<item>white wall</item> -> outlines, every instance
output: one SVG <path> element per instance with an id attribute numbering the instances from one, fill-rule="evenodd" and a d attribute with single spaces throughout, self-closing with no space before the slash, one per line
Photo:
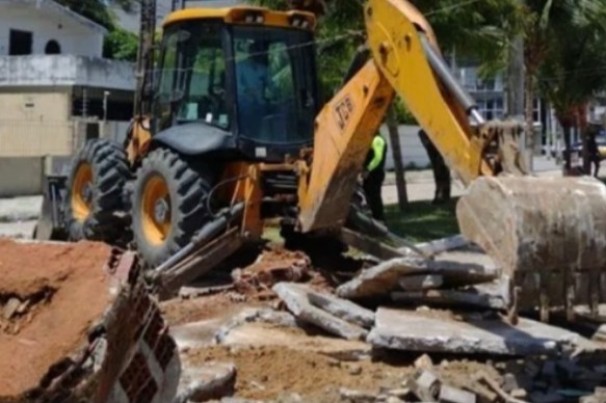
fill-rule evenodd
<path id="1" fill-rule="evenodd" d="M 418 168 L 425 168 L 429 166 L 430 162 L 427 154 L 418 136 L 419 126 L 409 125 L 400 125 L 399 127 L 400 141 L 403 163 L 406 167 L 412 164 Z M 386 160 L 386 169 L 391 170 L 394 168 L 393 159 L 392 148 L 386 126 L 382 126 L 380 131 L 388 143 L 388 152 Z"/>
<path id="2" fill-rule="evenodd" d="M 22 56 L 0 57 L 0 88 L 4 91 L 9 87 L 31 87 L 82 86 L 121 90 L 133 90 L 135 86 L 134 65 L 129 62 L 104 59 L 96 57 L 87 57 L 67 55 L 38 55 L 36 56 Z"/>
<path id="3" fill-rule="evenodd" d="M 43 54 L 48 41 L 54 39 L 61 45 L 61 54 L 67 54 L 102 57 L 103 33 L 88 28 L 76 21 L 72 17 L 42 8 L 37 8 L 31 4 L 19 4 L 15 2 L 0 3 L 0 56 L 9 54 L 9 33 L 11 29 L 33 32 L 33 39 L 32 50 L 34 54 Z"/>

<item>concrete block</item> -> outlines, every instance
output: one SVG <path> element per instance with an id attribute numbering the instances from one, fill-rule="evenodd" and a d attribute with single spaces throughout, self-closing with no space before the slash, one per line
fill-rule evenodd
<path id="1" fill-rule="evenodd" d="M 361 340 L 367 336 L 367 330 L 357 325 L 350 323 L 315 306 L 310 302 L 306 287 L 299 284 L 289 283 L 278 283 L 272 289 L 286 305 L 289 310 L 297 319 L 314 325 L 330 333 L 349 340 Z"/>
<path id="2" fill-rule="evenodd" d="M 470 392 L 456 388 L 446 385 L 441 385 L 439 396 L 439 403 L 476 403 L 476 395 Z"/>
<path id="3" fill-rule="evenodd" d="M 442 317 L 436 318 L 423 313 L 383 308 L 379 308 L 376 317 L 376 324 L 366 339 L 375 347 L 407 351 L 508 355 L 535 355 L 555 353 L 564 347 L 589 346 L 591 342 L 572 332 L 521 317 L 518 327 L 513 327 L 499 320 L 478 319 L 467 322 L 450 320 Z"/>
<path id="4" fill-rule="evenodd" d="M 399 279 L 408 275 L 431 274 L 456 277 L 461 281 L 467 280 L 471 283 L 490 281 L 496 278 L 500 272 L 497 268 L 478 265 L 444 261 L 432 261 L 420 258 L 410 257 L 403 257 L 389 260 L 366 270 L 355 278 L 337 288 L 337 295 L 343 298 L 353 299 L 358 298 L 368 298 L 388 295 L 397 288 Z"/>
<path id="5" fill-rule="evenodd" d="M 431 289 L 435 289 L 441 287 L 443 283 L 443 277 L 440 275 L 416 275 L 412 276 L 406 276 L 399 279 L 398 283 L 400 287 L 404 290 L 409 291 L 419 291 Z"/>

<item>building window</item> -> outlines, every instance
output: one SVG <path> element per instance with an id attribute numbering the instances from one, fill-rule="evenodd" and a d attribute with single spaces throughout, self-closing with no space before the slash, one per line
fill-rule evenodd
<path id="1" fill-rule="evenodd" d="M 32 54 L 32 48 L 33 36 L 32 32 L 11 29 L 9 36 L 9 55 L 28 55 Z"/>
<path id="2" fill-rule="evenodd" d="M 55 40 L 49 40 L 46 45 L 45 48 L 45 54 L 49 55 L 60 54 L 61 52 L 61 47 L 59 43 Z"/>

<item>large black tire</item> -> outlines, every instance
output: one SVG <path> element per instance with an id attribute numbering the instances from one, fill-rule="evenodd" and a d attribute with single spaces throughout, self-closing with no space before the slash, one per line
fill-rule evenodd
<path id="1" fill-rule="evenodd" d="M 153 268 L 161 264 L 191 241 L 194 234 L 212 219 L 206 205 L 206 199 L 210 190 L 214 175 L 207 165 L 187 161 L 171 150 L 158 149 L 151 152 L 144 160 L 136 175 L 132 192 L 132 230 L 134 242 L 141 257 L 147 265 Z"/>
<path id="2" fill-rule="evenodd" d="M 85 239 L 105 242 L 112 244 L 123 238 L 125 228 L 123 220 L 117 213 L 124 211 L 122 196 L 124 186 L 131 176 L 125 152 L 117 143 L 103 139 L 94 139 L 87 142 L 77 153 L 73 158 L 67 183 L 67 194 L 65 200 L 65 212 L 66 226 L 69 240 L 74 241 Z"/>

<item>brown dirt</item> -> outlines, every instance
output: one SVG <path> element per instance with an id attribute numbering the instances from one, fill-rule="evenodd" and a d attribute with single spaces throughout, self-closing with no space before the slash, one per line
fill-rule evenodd
<path id="1" fill-rule="evenodd" d="M 319 290 L 333 290 L 333 282 L 322 272 L 313 268 L 310 258 L 304 252 L 286 250 L 280 245 L 270 244 L 266 250 L 260 255 L 256 262 L 242 269 L 235 270 L 232 274 L 236 290 L 246 296 L 251 301 L 266 301 L 275 299 L 275 295 L 271 290 L 272 286 L 279 282 L 299 282 L 306 283 Z"/>
<path id="2" fill-rule="evenodd" d="M 339 361 L 321 354 L 305 351 L 297 351 L 286 347 L 268 346 L 253 348 L 243 348 L 219 346 L 215 346 L 190 352 L 187 360 L 193 365 L 202 365 L 207 362 L 233 362 L 237 368 L 236 397 L 252 399 L 269 399 L 274 398 L 286 392 L 300 394 L 308 401 L 331 401 L 340 387 L 377 392 L 382 387 L 397 387 L 403 378 L 411 372 L 411 368 L 397 368 L 381 363 L 374 363 L 369 360 L 349 363 Z"/>
<path id="3" fill-rule="evenodd" d="M 16 396 L 36 386 L 52 364 L 73 353 L 85 342 L 87 332 L 96 319 L 102 315 L 109 302 L 108 277 L 102 269 L 110 254 L 110 248 L 104 244 L 88 242 L 72 244 L 22 244 L 6 239 L 0 239 L 0 314 L 10 298 L 18 298 L 23 301 L 44 295 L 38 302 L 7 319 L 1 314 L 0 321 L 10 328 L 10 334 L 0 332 L 0 397 Z"/>

